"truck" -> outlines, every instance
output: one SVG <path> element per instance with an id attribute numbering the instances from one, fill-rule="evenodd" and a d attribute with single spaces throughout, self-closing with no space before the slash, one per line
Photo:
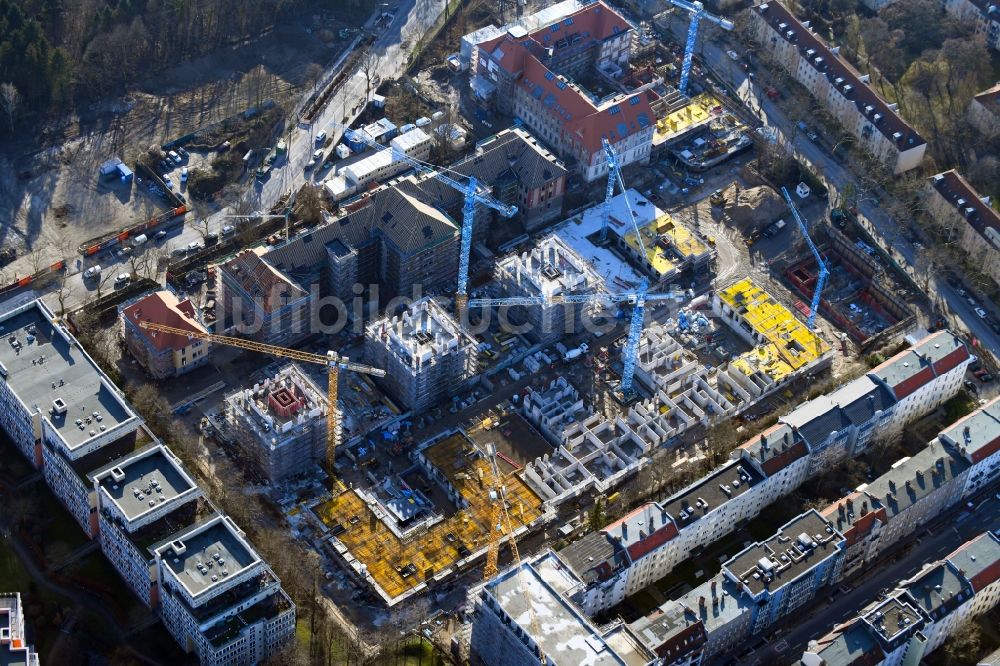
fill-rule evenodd
<path id="1" fill-rule="evenodd" d="M 567 350 L 563 356 L 564 361 L 569 361 L 577 358 L 588 352 L 589 348 L 587 343 L 581 343 L 578 347 L 571 349 Z"/>
<path id="2" fill-rule="evenodd" d="M 773 237 L 777 235 L 782 231 L 783 231 L 787 224 L 783 219 L 781 219 L 767 227 L 764 232 L 764 236 L 769 238 Z"/>

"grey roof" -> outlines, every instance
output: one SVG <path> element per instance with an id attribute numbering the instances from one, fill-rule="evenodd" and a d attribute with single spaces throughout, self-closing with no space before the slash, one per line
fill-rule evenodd
<path id="1" fill-rule="evenodd" d="M 611 562 L 619 559 L 624 564 L 627 559 L 622 551 L 615 546 L 605 533 L 598 531 L 587 534 L 559 551 L 559 558 L 565 562 L 579 577 L 584 578 L 589 571 L 603 562 Z"/>
<path id="2" fill-rule="evenodd" d="M 932 618 L 936 621 L 959 606 L 967 597 L 972 595 L 971 586 L 950 566 L 946 563 L 939 563 L 925 570 L 902 586 L 917 605 Z"/>
<path id="3" fill-rule="evenodd" d="M 950 331 L 944 330 L 928 336 L 917 343 L 912 347 L 915 351 L 933 363 L 941 360 L 957 350 L 965 347 L 965 343 Z"/>
<path id="4" fill-rule="evenodd" d="M 392 244 L 403 254 L 410 254 L 455 237 L 459 228 L 449 216 L 425 202 L 418 196 L 417 177 L 410 176 L 373 191 L 359 208 L 320 227 L 266 253 L 263 258 L 267 263 L 284 272 L 310 268 L 326 260 L 327 245 L 338 241 L 349 247 L 358 247 L 378 237 Z"/>
<path id="5" fill-rule="evenodd" d="M 864 488 L 864 492 L 875 502 L 886 509 L 889 520 L 907 509 L 917 502 L 949 483 L 969 469 L 970 464 L 963 458 L 937 443 L 932 443 L 910 458 L 896 465 Z"/>
<path id="6" fill-rule="evenodd" d="M 815 510 L 810 510 L 793 519 L 780 528 L 776 534 L 763 542 L 753 544 L 722 565 L 733 579 L 741 580 L 744 588 L 754 597 L 766 590 L 773 591 L 797 579 L 837 552 L 838 548 L 846 544 L 846 539 L 826 520 Z"/>
<path id="7" fill-rule="evenodd" d="M 51 312 L 39 301 L 33 301 L 18 312 L 5 316 L 0 322 L 0 365 L 4 371 L 0 376 L 30 411 L 34 406 L 50 422 L 66 443 L 66 453 L 72 460 L 90 451 L 86 444 L 103 433 L 131 420 L 138 426 L 139 420 L 128 404 L 120 397 L 107 377 L 66 331 L 52 323 Z M 59 415 L 53 413 L 53 402 L 58 398 L 66 405 L 66 413 Z"/>
<path id="8" fill-rule="evenodd" d="M 663 604 L 651 614 L 632 623 L 630 627 L 649 649 L 654 651 L 679 633 L 689 630 L 696 636 L 696 642 L 690 646 L 693 650 L 706 640 L 706 634 L 703 627 L 693 609 L 677 601 L 670 600 Z M 670 654 L 670 661 L 677 659 L 680 655 Z M 701 626 L 691 629 L 692 625 L 701 624 Z M 693 608 L 698 608 L 697 603 Z"/>
<path id="9" fill-rule="evenodd" d="M 869 626 L 876 636 L 880 637 L 887 643 L 891 644 L 899 637 L 908 635 L 919 627 L 923 626 L 925 617 L 917 607 L 911 603 L 908 597 L 900 592 L 894 592 L 892 596 L 870 608 L 862 619 Z"/>
<path id="10" fill-rule="evenodd" d="M 762 480 L 761 475 L 751 466 L 742 460 L 727 464 L 661 503 L 663 507 L 674 520 L 679 529 L 684 529 L 726 502 L 743 494 Z M 703 500 L 707 507 L 698 507 L 698 500 Z M 728 494 L 719 486 L 726 486 L 731 490 Z M 680 517 L 682 510 L 686 512 L 687 518 Z"/>
<path id="11" fill-rule="evenodd" d="M 494 597 L 498 604 L 540 647 L 545 654 L 553 657 L 557 663 L 576 666 L 621 665 L 628 666 L 627 662 L 606 642 L 598 631 L 576 607 L 565 599 L 561 591 L 573 584 L 574 580 L 551 551 L 547 552 L 533 561 L 524 563 L 501 574 L 486 585 L 483 592 Z M 532 614 L 539 626 L 540 636 L 533 633 L 531 619 Z"/>
<path id="12" fill-rule="evenodd" d="M 198 487 L 182 468 L 176 458 L 161 445 L 140 452 L 123 461 L 118 461 L 91 475 L 98 481 L 99 487 L 119 508 L 130 521 L 146 513 L 166 504 Z"/>
<path id="13" fill-rule="evenodd" d="M 912 348 L 901 352 L 870 371 L 868 376 L 875 376 L 879 378 L 891 387 L 897 387 L 917 374 L 933 366 L 930 359 L 925 359 Z"/>
<path id="14" fill-rule="evenodd" d="M 961 575 L 970 580 L 977 593 L 986 586 L 1000 578 L 1000 538 L 989 531 L 964 544 L 947 558 L 959 571 Z"/>
<path id="15" fill-rule="evenodd" d="M 261 561 L 245 540 L 235 531 L 229 520 L 221 517 L 169 538 L 166 543 L 157 549 L 164 563 L 190 593 L 194 597 L 214 587 L 225 585 L 228 579 L 234 578 L 246 569 Z M 176 544 L 183 544 L 183 553 L 177 553 Z"/>
<path id="16" fill-rule="evenodd" d="M 464 175 L 470 175 L 487 184 L 492 184 L 499 179 L 512 178 L 529 189 L 540 187 L 567 174 L 567 170 L 556 158 L 538 145 L 532 136 L 523 130 L 511 128 L 502 131 L 493 137 L 478 144 L 476 153 L 451 166 L 450 169 Z"/>
<path id="17" fill-rule="evenodd" d="M 856 621 L 845 631 L 839 632 L 819 639 L 816 650 L 810 650 L 821 657 L 825 666 L 851 666 L 855 664 L 868 664 L 879 663 L 884 656 L 881 648 L 871 635 L 867 627 L 863 622 Z"/>
<path id="18" fill-rule="evenodd" d="M 782 421 L 797 428 L 799 434 L 810 444 L 814 446 L 826 441 L 831 433 L 862 424 L 872 419 L 878 410 L 884 411 L 893 405 L 896 401 L 892 393 L 886 387 L 867 376 L 863 376 L 848 383 L 833 393 L 821 396 L 801 406 L 783 418 Z"/>
<path id="19" fill-rule="evenodd" d="M 993 450 L 997 448 L 996 442 L 1000 437 L 1000 397 L 979 410 L 960 420 L 938 435 L 941 440 L 957 448 L 963 449 L 970 458 L 982 449 Z"/>
<path id="20" fill-rule="evenodd" d="M 626 548 L 643 541 L 656 531 L 669 528 L 672 521 L 666 510 L 653 502 L 649 502 L 628 513 L 621 519 L 605 527 L 602 531 L 611 535 Z"/>

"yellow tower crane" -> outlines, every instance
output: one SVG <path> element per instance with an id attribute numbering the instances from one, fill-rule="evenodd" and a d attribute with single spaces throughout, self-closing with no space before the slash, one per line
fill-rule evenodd
<path id="1" fill-rule="evenodd" d="M 501 472 L 497 463 L 495 445 L 489 443 L 485 455 L 489 463 L 492 477 L 489 491 L 492 504 L 491 521 L 488 538 L 489 542 L 483 580 L 488 581 L 497 576 L 499 551 L 504 540 L 508 539 L 516 568 L 514 574 L 517 578 L 518 588 L 521 590 L 528 613 L 531 631 L 537 646 L 541 665 L 546 663 L 546 658 L 538 641 L 542 634 L 529 597 L 525 590 L 521 579 L 522 569 L 522 562 L 513 532 L 513 526 L 507 505 L 506 491 Z"/>
<path id="2" fill-rule="evenodd" d="M 174 327 L 150 321 L 140 321 L 138 326 L 148 330 L 179 335 L 214 343 L 235 347 L 299 361 L 327 366 L 328 372 L 327 443 L 327 461 L 331 476 L 333 472 L 336 449 L 341 442 L 341 426 L 338 406 L 338 378 L 340 369 L 377 376 L 385 376 L 385 370 L 355 363 L 333 351 L 328 351 L 326 355 L 312 353 L 275 346 L 235 337 L 204 333 Z"/>

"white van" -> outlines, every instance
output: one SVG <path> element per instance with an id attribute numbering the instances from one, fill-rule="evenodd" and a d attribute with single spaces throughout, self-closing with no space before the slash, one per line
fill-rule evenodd
<path id="1" fill-rule="evenodd" d="M 323 146 L 327 138 L 327 133 L 324 129 L 316 135 L 315 142 L 315 146 Z"/>
<path id="2" fill-rule="evenodd" d="M 132 243 L 133 247 L 138 247 L 142 245 L 147 242 L 148 238 L 146 234 L 141 234 L 132 239 Z"/>
<path id="3" fill-rule="evenodd" d="M 84 279 L 97 279 L 100 275 L 102 271 L 102 267 L 99 265 L 94 265 L 84 271 L 83 275 Z"/>

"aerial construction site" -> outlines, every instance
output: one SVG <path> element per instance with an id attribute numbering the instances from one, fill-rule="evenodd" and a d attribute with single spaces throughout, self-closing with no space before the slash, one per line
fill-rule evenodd
<path id="1" fill-rule="evenodd" d="M 670 0 L 668 11 L 620 8 L 605 0 L 466 4 L 426 26 L 425 1 L 379 6 L 361 29 L 340 28 L 338 64 L 316 84 L 295 118 L 243 151 L 240 202 L 198 196 L 203 241 L 186 242 L 148 225 L 106 235 L 79 260 L 52 266 L 1 291 L 3 428 L 19 452 L 137 600 L 151 625 L 160 620 L 179 650 L 204 664 L 265 663 L 305 648 L 309 664 L 357 649 L 358 661 L 408 659 L 413 640 L 437 660 L 493 666 L 765 662 L 805 654 L 801 663 L 854 663 L 830 656 L 845 627 L 826 628 L 815 615 L 800 633 L 789 620 L 849 594 L 852 576 L 867 570 L 926 633 L 887 639 L 882 624 L 858 618 L 852 639 L 888 664 L 905 648 L 931 652 L 951 631 L 934 609 L 905 608 L 908 581 L 879 568 L 917 528 L 963 506 L 983 534 L 993 524 L 976 512 L 995 487 L 1000 419 L 988 387 L 999 365 L 883 237 L 816 164 L 814 129 L 788 120 L 776 87 L 756 81 L 807 37 L 801 67 L 816 67 L 874 123 L 860 141 L 897 129 L 869 150 L 894 174 L 912 168 L 920 136 L 812 31 L 776 2 L 722 15 L 688 0 Z M 977 599 L 967 617 L 988 613 L 1000 575 L 972 574 L 972 560 L 936 562 Z M 991 535 L 926 530 L 939 554 L 969 548 L 1000 564 L 1000 542 Z M 178 166 L 202 145 L 197 132 L 168 144 L 163 161 Z M 319 648 L 318 614 L 351 639 Z M 144 161 L 138 172 L 184 193 Z M 782 626 L 791 632 L 784 649 L 766 639 Z M 75 284 L 94 296 L 75 302 Z M 309 630 L 296 614 L 309 605 Z"/>

